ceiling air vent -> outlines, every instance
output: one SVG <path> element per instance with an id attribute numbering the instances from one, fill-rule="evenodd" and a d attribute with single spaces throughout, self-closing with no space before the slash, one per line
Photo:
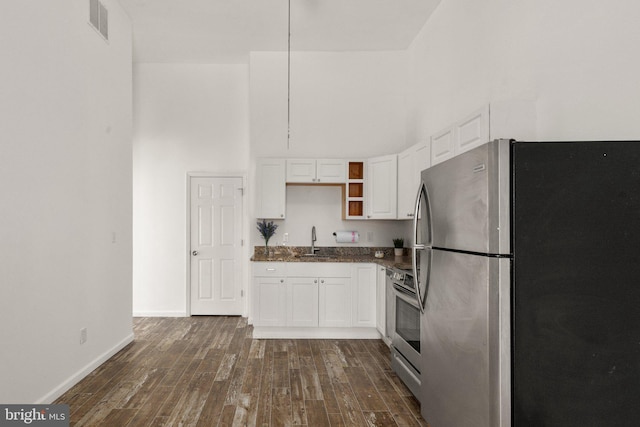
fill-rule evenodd
<path id="1" fill-rule="evenodd" d="M 89 0 L 89 6 L 90 24 L 103 36 L 105 40 L 108 40 L 108 11 L 101 1 L 97 0 Z"/>

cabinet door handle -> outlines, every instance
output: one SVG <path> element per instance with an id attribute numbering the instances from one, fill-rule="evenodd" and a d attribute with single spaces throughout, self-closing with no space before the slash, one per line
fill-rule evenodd
<path id="1" fill-rule="evenodd" d="M 284 217 L 284 214 L 280 214 L 280 217 Z"/>
<path id="2" fill-rule="evenodd" d="M 284 283 L 284 279 L 280 279 L 280 283 Z"/>
<path id="3" fill-rule="evenodd" d="M 318 281 L 316 280 L 314 280 L 314 283 L 318 283 Z"/>
<path id="4" fill-rule="evenodd" d="M 321 283 L 325 283 L 325 281 L 323 280 L 321 280 Z"/>

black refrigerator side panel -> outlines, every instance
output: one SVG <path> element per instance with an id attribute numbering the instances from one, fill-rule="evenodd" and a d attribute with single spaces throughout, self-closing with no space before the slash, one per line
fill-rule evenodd
<path id="1" fill-rule="evenodd" d="M 513 143 L 512 148 L 512 203 L 514 260 L 512 298 L 512 373 L 513 425 L 517 427 L 534 426 L 582 427 L 593 426 L 637 426 L 640 419 L 640 228 L 640 142 L 565 142 L 561 143 Z"/>

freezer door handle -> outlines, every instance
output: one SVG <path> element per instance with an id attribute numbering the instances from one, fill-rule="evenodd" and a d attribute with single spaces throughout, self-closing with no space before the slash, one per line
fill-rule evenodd
<path id="1" fill-rule="evenodd" d="M 416 196 L 413 219 L 413 228 L 414 246 L 423 249 L 426 247 L 430 247 L 432 243 L 431 216 L 431 210 L 426 186 L 423 181 L 421 183 Z M 423 222 L 425 224 L 427 233 L 426 237 L 426 241 L 421 241 L 419 233 L 421 231 L 419 228 L 419 222 Z M 420 208 L 424 200 L 424 208 L 422 212 Z"/>

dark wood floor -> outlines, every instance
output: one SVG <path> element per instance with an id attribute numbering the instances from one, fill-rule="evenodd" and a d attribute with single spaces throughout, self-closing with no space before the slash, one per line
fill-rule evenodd
<path id="1" fill-rule="evenodd" d="M 188 318 L 134 318 L 135 341 L 93 372 L 56 401 L 70 405 L 72 426 L 267 426 L 294 425 L 321 426 L 427 426 L 420 415 L 419 404 L 390 368 L 389 350 L 381 340 L 252 340 L 252 327 L 248 326 L 245 317 L 192 317 Z"/>

